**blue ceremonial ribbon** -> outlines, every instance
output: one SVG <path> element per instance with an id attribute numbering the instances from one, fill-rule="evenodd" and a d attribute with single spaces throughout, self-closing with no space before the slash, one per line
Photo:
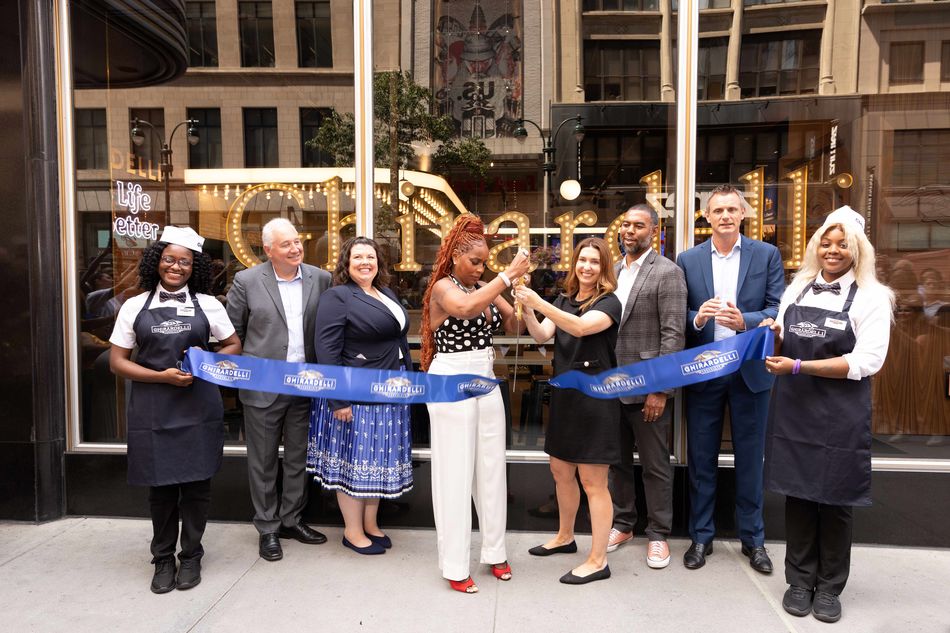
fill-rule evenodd
<path id="1" fill-rule="evenodd" d="M 767 327 L 763 326 L 720 341 L 609 370 L 593 375 L 571 370 L 554 378 L 549 382 L 554 387 L 576 389 L 589 396 L 602 399 L 645 395 L 710 380 L 733 373 L 745 362 L 753 360 L 764 360 L 766 356 L 772 354 L 774 343 L 774 333 Z"/>
<path id="2" fill-rule="evenodd" d="M 294 363 L 272 359 L 211 353 L 197 348 L 188 348 L 181 369 L 201 379 L 220 386 L 313 398 L 324 398 L 367 403 L 398 403 L 453 402 L 488 394 L 499 384 L 499 380 L 471 374 L 441 375 L 417 372 Z"/>

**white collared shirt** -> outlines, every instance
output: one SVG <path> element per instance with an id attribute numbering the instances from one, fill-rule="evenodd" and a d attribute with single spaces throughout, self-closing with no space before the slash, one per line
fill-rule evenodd
<path id="1" fill-rule="evenodd" d="M 620 301 L 622 308 L 622 316 L 625 311 L 628 299 L 634 285 L 639 272 L 646 258 L 653 249 L 648 249 L 638 258 L 629 265 L 625 256 L 621 261 L 621 269 L 618 276 L 617 283 L 616 295 Z"/>
<path id="2" fill-rule="evenodd" d="M 136 336 L 134 330 L 134 322 L 149 295 L 147 291 L 128 299 L 123 304 L 116 317 L 114 328 L 109 340 L 114 345 L 127 349 L 134 349 L 136 342 Z M 205 294 L 197 294 L 198 303 L 208 320 L 211 330 L 211 336 L 220 341 L 226 339 L 234 333 L 235 329 L 227 315 L 225 308 L 215 297 Z M 185 303 L 174 300 L 161 301 L 160 296 L 161 291 L 170 292 L 159 283 L 148 310 L 165 307 L 184 308 L 194 308 L 187 285 L 176 292 L 185 292 Z"/>
<path id="3" fill-rule="evenodd" d="M 736 304 L 740 264 L 742 238 L 738 237 L 734 246 L 728 253 L 723 254 L 716 249 L 715 244 L 711 242 L 711 252 L 714 295 L 725 301 Z M 715 322 L 714 340 L 718 341 L 737 335 L 736 331 Z"/>
<path id="4" fill-rule="evenodd" d="M 303 288 L 301 268 L 298 266 L 294 279 L 286 280 L 281 279 L 274 269 L 274 274 L 280 294 L 288 329 L 288 342 L 286 362 L 306 362 L 306 354 L 303 321 Z"/>
<path id="5" fill-rule="evenodd" d="M 878 288 L 858 288 L 848 315 L 856 340 L 855 347 L 851 352 L 843 355 L 849 366 L 848 379 L 857 380 L 874 374 L 882 367 L 888 350 L 891 325 L 891 310 L 888 296 Z M 853 271 L 849 271 L 837 280 L 841 287 L 840 295 L 836 295 L 830 292 L 815 294 L 809 289 L 797 305 L 815 307 L 836 311 L 842 310 L 855 279 Z M 789 305 L 793 304 L 801 290 L 797 290 L 796 296 L 792 296 L 788 289 L 782 299 L 776 322 L 782 325 L 785 313 Z M 820 273 L 817 282 L 827 283 Z"/>

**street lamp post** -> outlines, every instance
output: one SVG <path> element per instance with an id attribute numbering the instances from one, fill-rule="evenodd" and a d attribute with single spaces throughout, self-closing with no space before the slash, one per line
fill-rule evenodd
<path id="1" fill-rule="evenodd" d="M 137 147 L 141 147 L 145 140 L 145 135 L 142 130 L 143 125 L 149 128 L 161 144 L 160 159 L 160 171 L 164 185 L 165 209 L 169 215 L 167 219 L 170 223 L 170 179 L 173 172 L 172 158 L 173 152 L 171 145 L 175 134 L 182 125 L 188 125 L 187 132 L 187 143 L 192 146 L 196 145 L 200 140 L 196 128 L 199 123 L 197 119 L 187 119 L 177 124 L 166 142 L 158 133 L 154 125 L 148 121 L 137 118 L 132 119 L 131 140 Z"/>
<path id="2" fill-rule="evenodd" d="M 551 184 L 552 175 L 556 169 L 556 151 L 555 144 L 558 134 L 564 125 L 570 121 L 576 121 L 573 132 L 578 144 L 584 139 L 585 129 L 582 123 L 582 116 L 578 114 L 562 121 L 557 127 L 553 133 L 545 137 L 544 132 L 538 124 L 530 120 L 522 118 L 517 120 L 513 136 L 521 140 L 529 135 L 523 124 L 528 123 L 534 126 L 538 131 L 543 143 L 542 151 L 544 158 L 543 168 L 544 176 L 543 188 L 544 188 L 542 215 L 542 223 L 545 230 L 543 237 L 543 244 L 546 249 L 548 243 L 547 220 L 549 205 L 549 196 L 553 195 Z M 564 183 L 575 183 L 571 188 L 572 197 L 564 196 L 573 201 L 580 192 L 580 185 L 575 179 Z"/>

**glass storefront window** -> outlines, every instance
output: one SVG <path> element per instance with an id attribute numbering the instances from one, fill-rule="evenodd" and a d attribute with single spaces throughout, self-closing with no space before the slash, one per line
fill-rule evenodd
<path id="1" fill-rule="evenodd" d="M 709 229 L 699 214 L 712 187 L 727 181 L 745 190 L 750 206 L 743 232 L 778 246 L 789 278 L 797 270 L 805 243 L 829 211 L 845 203 L 862 213 L 879 258 L 879 272 L 899 299 L 888 361 L 873 382 L 875 456 L 950 457 L 942 444 L 950 434 L 950 273 L 945 261 L 950 241 L 950 16 L 941 6 L 841 0 L 831 4 L 772 7 L 771 0 L 701 0 L 696 92 L 679 97 L 697 100 L 694 243 L 708 239 Z M 399 26 L 399 37 L 374 37 L 376 69 L 402 71 L 430 94 L 420 102 L 427 114 L 446 116 L 452 141 L 428 138 L 417 129 L 397 136 L 411 150 L 376 163 L 387 175 L 376 182 L 377 237 L 386 247 L 400 300 L 410 310 L 412 336 L 418 335 L 421 301 L 442 233 L 458 212 L 475 212 L 488 224 L 501 261 L 511 255 L 507 240 L 526 240 L 535 256 L 534 288 L 553 299 L 561 289 L 572 244 L 588 235 L 616 236 L 615 218 L 632 203 L 647 202 L 660 212 L 664 226 L 656 248 L 667 257 L 676 258 L 676 92 L 676 4 L 667 0 L 585 1 L 578 16 L 575 4 L 560 3 L 556 29 L 533 3 L 505 0 L 415 4 L 407 15 L 381 5 L 375 23 Z M 155 225 L 188 224 L 204 235 L 215 265 L 215 294 L 223 300 L 235 272 L 261 259 L 260 227 L 271 217 L 288 217 L 305 236 L 306 262 L 331 268 L 341 242 L 355 233 L 352 160 L 314 142 L 326 121 L 353 111 L 353 87 L 341 78 L 353 69 L 349 5 L 341 0 L 233 3 L 185 2 L 191 69 L 173 83 L 147 88 L 75 89 L 76 238 L 81 418 L 73 443 L 122 443 L 126 389 L 108 370 L 108 339 L 117 309 L 137 291 L 136 265 Z M 498 374 L 507 380 L 512 450 L 538 451 L 542 444 L 553 347 L 529 344 L 526 337 L 498 337 Z M 472 138 L 488 153 L 484 171 L 472 170 L 457 157 L 445 163 L 440 147 Z M 230 442 L 243 442 L 241 410 L 233 391 L 224 390 Z M 560 195 L 560 184 L 576 179 L 581 189 L 576 199 Z M 183 123 L 193 118 L 198 142 L 191 145 Z M 130 138 L 135 119 L 140 121 L 141 144 Z M 377 90 L 376 101 L 388 107 L 389 92 Z M 572 133 L 578 115 L 584 131 L 581 141 Z M 394 193 L 405 182 L 412 185 L 409 195 Z M 422 422 L 416 446 L 426 446 Z M 792 9 L 803 19 L 785 20 Z"/>

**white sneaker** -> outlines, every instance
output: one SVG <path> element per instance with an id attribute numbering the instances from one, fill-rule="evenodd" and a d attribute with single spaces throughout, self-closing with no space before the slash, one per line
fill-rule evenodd
<path id="1" fill-rule="evenodd" d="M 629 542 L 633 539 L 633 532 L 626 533 L 614 528 L 612 528 L 609 535 L 607 550 L 608 553 L 613 552 L 621 546 Z"/>
<path id="2" fill-rule="evenodd" d="M 648 545 L 647 556 L 647 563 L 650 568 L 657 569 L 665 568 L 670 564 L 671 556 L 669 547 L 667 541 L 650 541 Z"/>

